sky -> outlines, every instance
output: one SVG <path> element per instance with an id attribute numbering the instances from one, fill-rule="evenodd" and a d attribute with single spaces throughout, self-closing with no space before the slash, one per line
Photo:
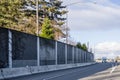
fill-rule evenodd
<path id="1" fill-rule="evenodd" d="M 70 6 L 67 7 L 69 12 L 68 13 L 68 26 L 70 29 L 70 31 L 69 32 L 73 40 L 77 42 L 85 43 L 89 42 L 91 48 L 92 48 L 95 55 L 95 58 L 107 57 L 108 58 L 115 58 L 116 56 L 120 56 L 120 21 L 120 0 L 63 0 L 63 4 L 68 5 Z M 77 3 L 75 4 L 70 5 L 71 3 Z"/>

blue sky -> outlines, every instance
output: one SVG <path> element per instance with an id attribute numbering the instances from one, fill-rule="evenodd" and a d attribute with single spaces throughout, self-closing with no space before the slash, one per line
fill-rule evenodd
<path id="1" fill-rule="evenodd" d="M 90 43 L 90 47 L 94 48 L 94 49 L 96 53 L 95 54 L 96 58 L 103 57 L 103 56 L 107 56 L 109 58 L 113 58 L 117 56 L 120 56 L 120 36 L 119 38 L 120 32 L 120 1 L 118 0 L 63 0 L 65 5 L 76 2 L 80 2 L 80 3 L 69 6 L 68 7 L 69 12 L 68 15 L 68 25 L 70 29 L 70 32 L 69 32 L 74 41 L 78 42 L 85 43 L 89 42 Z M 97 4 L 94 4 L 95 3 Z"/>
<path id="2" fill-rule="evenodd" d="M 112 2 L 116 4 L 120 5 L 120 1 L 118 0 L 109 0 Z"/>

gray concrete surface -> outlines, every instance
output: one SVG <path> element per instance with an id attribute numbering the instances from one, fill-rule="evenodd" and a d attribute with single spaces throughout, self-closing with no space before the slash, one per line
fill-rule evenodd
<path id="1" fill-rule="evenodd" d="M 106 78 L 101 76 L 101 75 L 106 76 L 104 75 L 108 75 L 112 77 L 112 75 L 110 75 L 111 69 L 113 69 L 113 63 L 100 63 L 98 64 L 92 65 L 84 67 L 81 67 L 69 69 L 56 71 L 44 73 L 36 74 L 22 77 L 14 78 L 8 80 L 106 80 L 103 78 Z M 92 78 L 93 76 L 97 76 L 96 75 L 100 76 L 101 79 Z M 118 71 L 120 67 L 119 66 L 116 70 L 118 69 Z M 112 80 L 110 79 L 105 79 L 108 80 Z M 116 79 L 117 80 L 120 80 L 118 79 L 120 78 Z M 114 75 L 114 70 L 113 73 Z M 117 72 L 116 74 L 118 75 Z M 111 79 L 114 80 L 115 80 L 115 79 Z M 108 76 L 107 78 L 109 78 Z"/>
<path id="2" fill-rule="evenodd" d="M 113 66 L 113 63 L 112 66 L 112 67 L 107 69 L 107 70 L 102 71 L 92 75 L 85 78 L 79 79 L 80 80 L 120 80 L 120 65 L 116 66 Z"/>
<path id="3" fill-rule="evenodd" d="M 15 77 L 27 75 L 31 75 L 32 74 L 46 72 L 58 70 L 67 69 L 77 67 L 87 66 L 90 65 L 95 64 L 95 62 L 91 63 L 86 63 L 72 64 L 57 65 L 42 66 L 38 67 L 28 67 L 14 68 L 8 69 L 10 68 L 2 69 L 0 71 L 0 79 L 3 79 Z"/>

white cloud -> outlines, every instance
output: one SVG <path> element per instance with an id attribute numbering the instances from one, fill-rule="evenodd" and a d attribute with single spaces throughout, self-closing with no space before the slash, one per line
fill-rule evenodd
<path id="1" fill-rule="evenodd" d="M 77 4 L 69 6 L 68 8 L 69 12 L 68 17 L 68 25 L 70 28 L 72 32 L 77 31 L 77 32 L 85 30 L 87 35 L 88 36 L 84 36 L 89 38 L 82 39 L 85 41 L 89 40 L 90 37 L 87 37 L 89 36 L 90 33 L 89 30 L 102 30 L 101 32 L 102 34 L 103 30 L 110 30 L 112 32 L 113 29 L 120 29 L 120 5 L 113 3 L 109 0 L 94 0 L 98 4 L 94 4 L 91 2 L 87 2 L 90 1 L 94 1 L 92 0 L 62 0 L 66 2 L 64 3 L 67 4 L 72 3 L 80 1 L 82 2 L 81 4 Z M 94 37 L 100 39 L 97 41 L 95 41 L 92 39 L 94 41 L 93 43 L 97 42 L 101 40 L 103 41 L 104 39 L 107 40 L 106 37 L 108 37 L 108 39 L 112 39 L 110 41 L 106 42 L 98 43 L 95 47 L 95 52 L 96 52 L 95 56 L 98 57 L 103 57 L 105 56 L 109 58 L 113 58 L 119 55 L 120 55 L 120 42 L 109 42 L 114 39 L 110 38 L 107 36 L 103 34 L 104 35 L 99 34 L 99 36 L 96 36 Z M 117 37 L 115 40 L 119 41 L 119 40 Z M 111 37 L 115 38 L 113 36 L 113 35 Z M 83 37 L 80 38 L 80 39 L 81 40 Z M 108 33 L 112 34 L 109 32 L 108 32 Z M 95 34 L 97 34 L 96 32 Z M 97 40 L 96 38 L 95 40 Z"/>
<path id="2" fill-rule="evenodd" d="M 106 57 L 111 58 L 115 58 L 115 57 L 120 55 L 120 42 L 101 42 L 103 43 L 98 43 L 95 47 L 95 51 L 96 53 L 95 54 L 97 58 L 100 57 Z"/>
<path id="3" fill-rule="evenodd" d="M 112 28 L 116 29 L 120 28 L 119 26 L 120 24 L 120 6 L 119 6 L 116 4 L 111 3 L 109 0 L 96 0 L 97 4 L 92 4 L 94 3 L 88 2 L 86 4 L 86 2 L 81 5 L 82 4 L 77 4 L 73 6 L 71 4 L 71 7 L 69 7 L 69 19 L 68 17 L 69 26 L 71 29 L 72 30 L 87 30 L 85 29 L 90 30 L 101 30 L 114 29 Z M 75 0 L 77 1 L 73 1 L 70 3 L 79 1 L 81 0 Z M 80 1 L 82 2 L 82 0 Z"/>

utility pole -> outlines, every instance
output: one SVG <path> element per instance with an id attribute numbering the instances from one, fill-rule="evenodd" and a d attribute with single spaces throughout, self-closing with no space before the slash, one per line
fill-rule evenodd
<path id="1" fill-rule="evenodd" d="M 66 23 L 66 30 L 65 28 L 66 32 L 66 44 L 68 44 L 68 13 L 66 13 L 66 20 L 67 18 Z M 68 7 L 66 5 L 66 11 L 68 11 Z"/>

